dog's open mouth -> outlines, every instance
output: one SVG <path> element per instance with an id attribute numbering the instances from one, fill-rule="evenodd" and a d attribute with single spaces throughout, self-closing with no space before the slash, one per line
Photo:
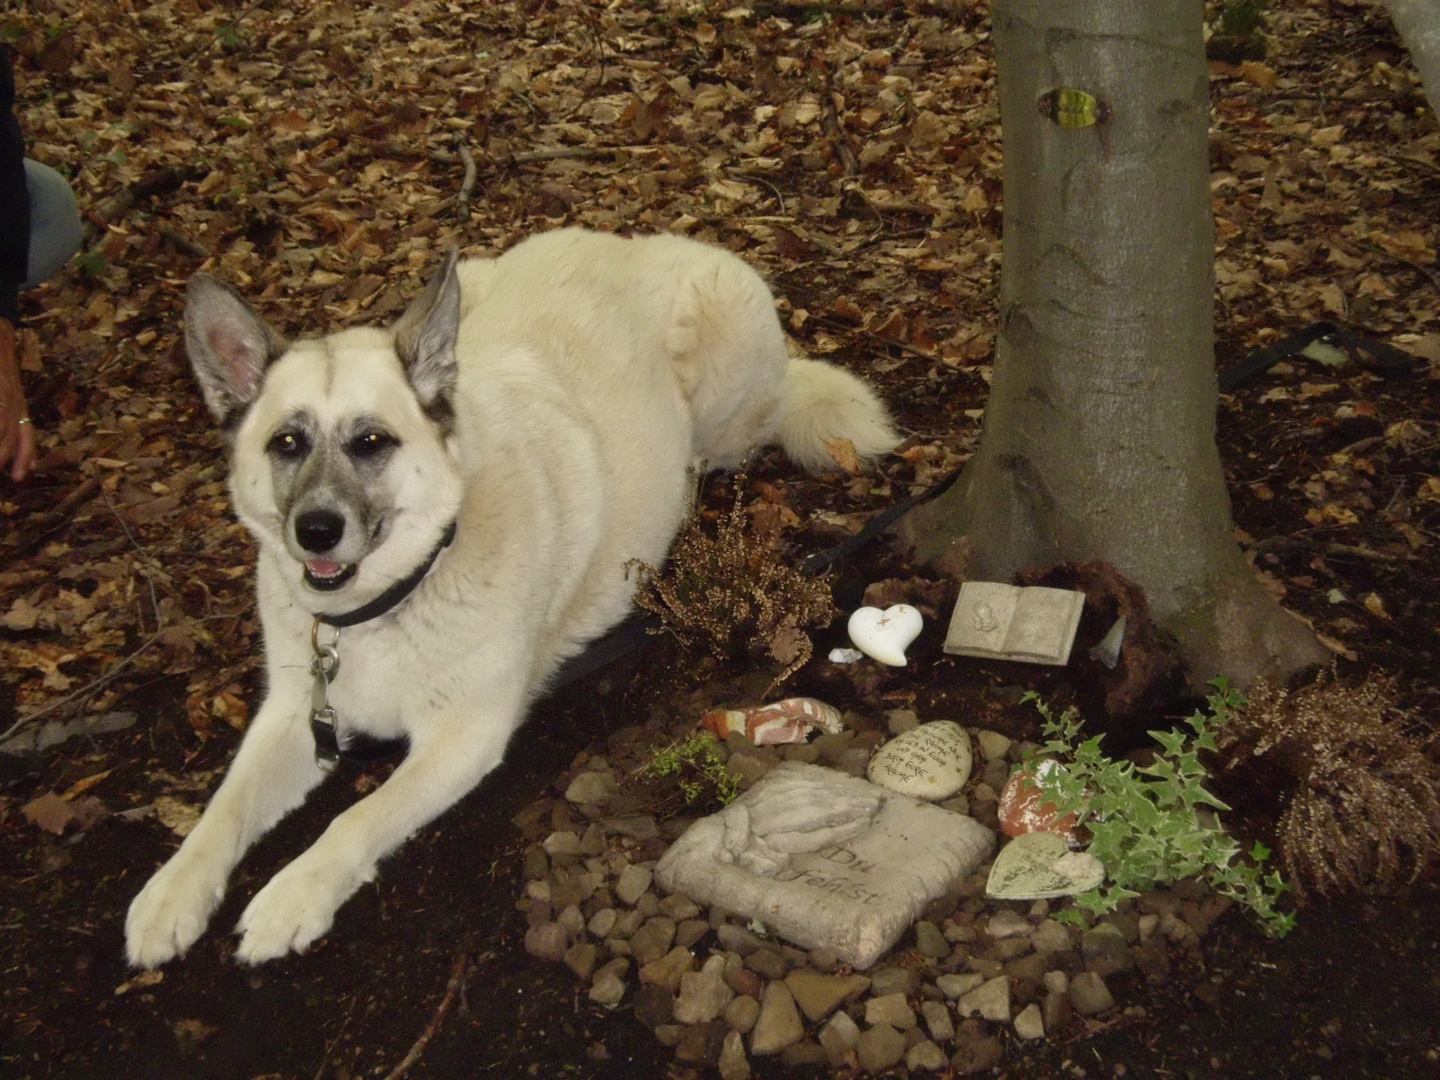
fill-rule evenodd
<path id="1" fill-rule="evenodd" d="M 310 560 L 304 563 L 304 579 L 309 586 L 319 591 L 332 591 L 341 587 L 354 576 L 358 568 L 358 563 L 344 564 L 326 560 Z"/>

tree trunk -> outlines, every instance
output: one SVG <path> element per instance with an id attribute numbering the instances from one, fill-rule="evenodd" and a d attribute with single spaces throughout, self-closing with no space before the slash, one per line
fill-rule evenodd
<path id="1" fill-rule="evenodd" d="M 1263 591 L 1231 536 L 1229 504 L 1214 436 L 1217 398 L 1213 351 L 1213 222 L 1208 180 L 1208 73 L 1202 45 L 1202 0 L 996 0 L 993 13 L 1004 140 L 1004 250 L 996 360 L 979 449 L 957 486 L 911 523 L 908 533 L 922 559 L 936 558 L 961 534 L 974 546 L 971 577 L 1008 581 L 1020 566 L 1102 559 L 1144 588 L 1155 620 L 1177 638 L 1193 684 L 1223 674 L 1242 687 L 1259 673 L 1285 674 L 1329 657 L 1314 635 Z M 1056 93 L 1061 88 L 1084 91 L 1095 105 Z"/>
<path id="2" fill-rule="evenodd" d="M 1440 0 L 1384 0 L 1399 33 L 1421 77 L 1429 104 L 1440 119 Z"/>

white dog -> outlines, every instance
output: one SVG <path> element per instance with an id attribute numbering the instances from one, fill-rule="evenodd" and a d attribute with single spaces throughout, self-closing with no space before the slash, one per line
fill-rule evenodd
<path id="1" fill-rule="evenodd" d="M 501 761 L 507 742 L 558 665 L 626 616 L 634 587 L 624 568 L 634 558 L 658 566 L 687 512 L 693 467 L 734 467 L 756 446 L 776 440 L 803 467 L 827 467 L 826 439 L 849 439 L 863 458 L 885 452 L 897 441 L 883 407 L 861 380 L 827 364 L 789 358 L 770 292 L 751 268 L 723 250 L 673 236 L 632 239 L 568 229 L 529 239 L 497 260 L 446 260 L 440 273 L 392 328 L 358 328 L 286 344 L 229 286 L 200 274 L 188 286 L 186 344 L 208 407 L 228 436 L 235 510 L 259 543 L 258 587 L 269 689 L 225 779 L 194 830 L 131 904 L 126 923 L 128 960 L 149 968 L 183 953 L 201 934 L 245 850 L 316 787 L 351 734 L 408 738 L 408 754 L 385 784 L 334 819 L 319 839 L 256 894 L 240 919 L 237 958 L 252 964 L 304 949 L 328 930 L 338 907 L 375 874 L 378 861 L 476 786 Z"/>

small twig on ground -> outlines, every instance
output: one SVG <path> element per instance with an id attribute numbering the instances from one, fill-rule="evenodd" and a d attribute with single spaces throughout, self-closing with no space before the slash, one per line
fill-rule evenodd
<path id="1" fill-rule="evenodd" d="M 211 253 L 206 247 L 174 228 L 167 226 L 162 226 L 160 230 L 161 235 L 172 243 L 178 250 L 195 258 L 206 259 L 211 258 Z"/>
<path id="2" fill-rule="evenodd" d="M 88 215 L 97 231 L 108 231 L 108 227 L 114 225 L 127 216 L 137 203 L 143 200 L 178 190 L 186 180 L 185 172 L 175 168 L 160 168 L 149 171 L 133 184 L 96 204 Z"/>
<path id="3" fill-rule="evenodd" d="M 787 216 L 787 206 L 783 193 L 771 180 L 755 171 L 736 168 L 728 168 L 724 170 L 726 175 L 734 178 L 746 180 L 760 184 L 770 189 L 777 199 L 780 216 Z"/>
<path id="4" fill-rule="evenodd" d="M 1431 284 L 1436 290 L 1440 292 L 1440 278 L 1432 271 L 1425 266 L 1406 258 L 1397 255 L 1374 243 L 1367 243 L 1365 246 L 1374 252 L 1383 256 L 1396 263 L 1407 267 L 1421 274 L 1428 279 Z"/>
<path id="5" fill-rule="evenodd" d="M 344 1035 L 352 1018 L 357 995 L 351 995 L 350 1003 L 342 1023 L 334 1038 L 327 1041 L 324 1053 L 314 1076 L 313 1080 L 322 1080 L 324 1071 L 334 1049 Z"/>
<path id="6" fill-rule="evenodd" d="M 464 166 L 464 174 L 456 204 L 456 216 L 462 224 L 469 221 L 471 196 L 477 177 L 477 169 L 474 157 L 466 144 L 461 140 L 457 146 L 458 155 Z"/>
<path id="7" fill-rule="evenodd" d="M 860 165 L 840 122 L 835 100 L 836 91 L 834 87 L 833 74 L 827 66 L 825 70 L 824 110 L 823 129 L 832 142 L 836 155 L 841 162 L 846 176 L 857 176 L 860 172 Z"/>
<path id="8" fill-rule="evenodd" d="M 78 509 L 94 497 L 99 487 L 99 480 L 92 477 L 83 481 L 51 509 L 35 516 L 26 523 L 27 537 L 13 557 L 17 559 L 28 555 L 43 545 L 51 529 L 60 524 L 68 523 Z"/>
<path id="9" fill-rule="evenodd" d="M 462 994 L 470 962 L 469 950 L 463 946 L 458 954 L 443 996 L 430 1022 L 406 1055 L 383 1080 L 400 1080 L 419 1059 L 444 1022 L 457 997 Z M 483 953 L 474 960 L 477 966 L 493 958 L 494 953 Z"/>
<path id="10" fill-rule="evenodd" d="M 491 159 L 494 164 L 501 166 L 510 166 L 566 159 L 589 159 L 609 156 L 623 148 L 597 147 L 553 147 L 529 151 L 499 155 Z"/>

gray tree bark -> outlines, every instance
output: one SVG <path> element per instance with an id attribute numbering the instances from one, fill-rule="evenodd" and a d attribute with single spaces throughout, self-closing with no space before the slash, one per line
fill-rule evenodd
<path id="1" fill-rule="evenodd" d="M 1383 0 L 1421 77 L 1429 104 L 1440 119 L 1440 0 Z"/>
<path id="2" fill-rule="evenodd" d="M 906 530 L 922 559 L 938 558 L 962 534 L 974 548 L 971 577 L 1008 581 L 1020 566 L 1103 559 L 1144 588 L 1153 614 L 1177 639 L 1195 685 L 1222 674 L 1244 687 L 1259 673 L 1284 675 L 1329 657 L 1314 635 L 1263 591 L 1232 538 L 1229 504 L 1214 436 L 1217 399 L 1213 349 L 1213 221 L 1208 179 L 1208 72 L 1202 47 L 1202 0 L 996 0 L 993 11 L 1004 144 L 1004 249 L 996 362 L 978 452 L 955 487 Z M 1066 116 L 1055 90 L 1080 90 L 1095 100 L 1087 127 L 1083 108 Z"/>

